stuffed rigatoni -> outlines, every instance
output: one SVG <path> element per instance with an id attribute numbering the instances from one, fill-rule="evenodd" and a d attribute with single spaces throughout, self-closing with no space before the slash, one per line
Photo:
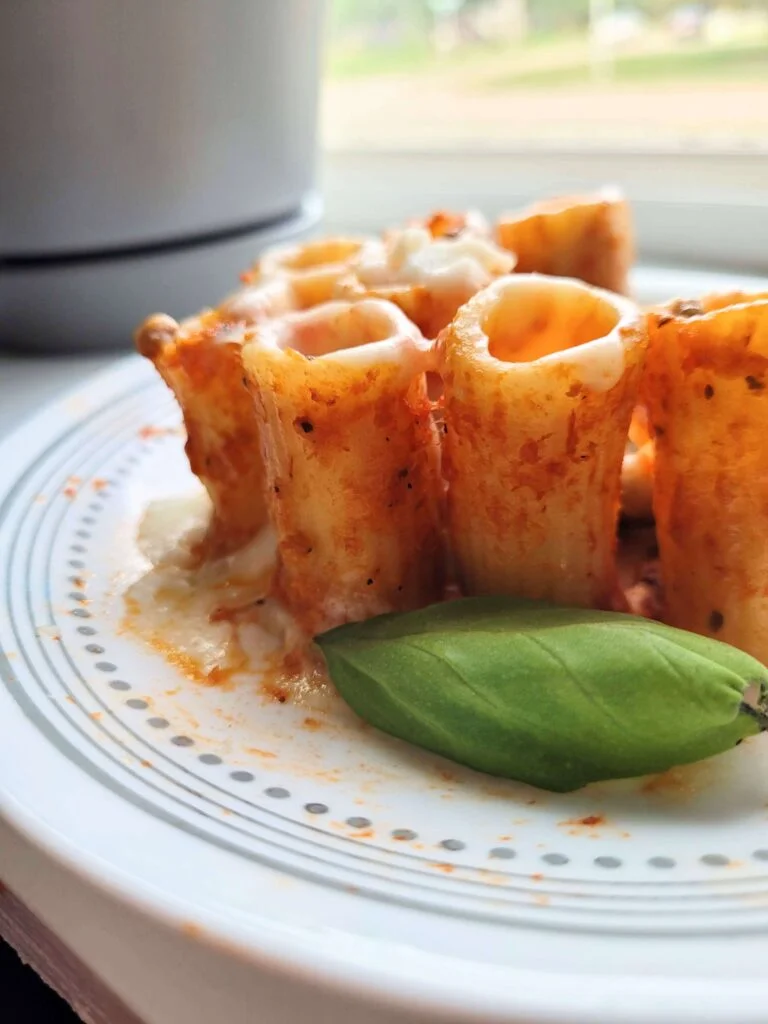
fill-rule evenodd
<path id="1" fill-rule="evenodd" d="M 644 317 L 630 301 L 572 280 L 515 274 L 499 280 L 466 303 L 439 341 L 439 358 L 444 380 L 443 464 L 448 486 L 448 529 L 461 584 L 467 594 L 510 594 L 580 606 L 611 607 L 616 589 L 615 545 L 621 468 L 630 417 L 635 404 L 647 339 Z"/>
<path id="2" fill-rule="evenodd" d="M 594 286 L 625 294 L 628 290 L 628 276 L 634 257 L 634 247 L 631 213 L 627 202 L 618 190 L 606 189 L 596 193 L 542 201 L 518 212 L 502 215 L 496 225 L 498 244 L 517 255 L 516 271 L 520 273 L 534 272 L 563 277 L 574 277 Z"/>
<path id="3" fill-rule="evenodd" d="M 282 314 L 293 307 L 293 295 L 287 281 L 276 280 L 235 293 L 218 310 L 211 310 L 180 323 L 162 313 L 151 316 L 140 326 L 135 336 L 138 351 L 150 360 L 178 400 L 187 433 L 186 452 L 192 470 L 208 491 L 213 509 L 210 526 L 198 556 L 215 558 L 230 553 L 250 541 L 266 522 L 267 516 L 258 423 L 251 396 L 244 386 L 241 348 L 246 326 Z"/>
<path id="4" fill-rule="evenodd" d="M 425 337 L 434 338 L 449 323 L 462 304 L 496 278 L 514 269 L 514 257 L 487 240 L 470 236 L 434 239 L 427 228 L 415 227 L 392 233 L 382 250 L 364 250 L 354 264 L 351 274 L 340 281 L 335 293 L 341 297 L 351 299 L 374 297 L 388 300 L 396 304 L 419 328 Z"/>
<path id="5" fill-rule="evenodd" d="M 360 620 L 383 612 L 416 608 L 440 598 L 443 573 L 437 433 L 431 419 L 425 376 L 434 361 L 430 347 L 398 308 L 378 299 L 355 303 L 335 302 L 256 327 L 243 351 L 244 364 L 261 423 L 271 518 L 278 537 L 277 595 L 310 635 L 344 622 Z"/>
<path id="6" fill-rule="evenodd" d="M 730 642 L 765 662 L 768 658 L 768 424 L 768 298 L 739 302 L 747 296 L 741 294 L 703 299 L 700 303 L 676 304 L 677 314 L 662 311 L 653 317 L 648 363 L 643 387 L 656 449 L 653 499 L 664 587 L 664 618 L 673 625 Z"/>

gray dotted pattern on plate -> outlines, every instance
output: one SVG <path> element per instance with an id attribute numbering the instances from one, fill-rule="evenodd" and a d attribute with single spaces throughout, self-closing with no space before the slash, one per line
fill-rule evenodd
<path id="1" fill-rule="evenodd" d="M 80 576 L 69 576 L 68 581 L 80 588 L 70 592 L 69 597 L 76 606 L 70 610 L 73 616 L 81 619 L 90 618 L 92 613 L 82 606 L 88 603 L 86 585 Z M 677 867 L 677 861 L 670 856 L 659 855 L 648 858 L 647 864 L 651 869 L 670 870 Z M 491 859 L 510 861 L 517 857 L 516 849 L 508 846 L 497 846 L 488 850 L 487 856 Z M 614 856 L 598 856 L 593 859 L 594 866 L 608 870 L 615 870 L 622 867 L 624 861 Z M 467 842 L 457 838 L 446 838 L 437 843 L 440 850 L 457 853 L 467 849 Z M 709 853 L 700 857 L 700 863 L 710 867 L 725 867 L 731 862 L 729 857 L 716 853 Z M 559 867 L 569 864 L 571 859 L 563 853 L 550 852 L 542 855 L 541 861 L 551 867 Z M 409 842 L 418 839 L 418 833 L 411 828 L 402 827 L 391 830 L 391 839 L 400 842 Z M 369 817 L 354 815 L 345 819 L 346 825 L 353 830 L 370 829 L 374 823 Z M 90 539 L 91 535 L 88 530 L 78 529 L 73 532 L 78 541 L 70 546 L 70 550 L 78 554 L 87 554 L 87 549 L 80 541 Z M 268 786 L 263 791 L 264 795 L 275 800 L 291 799 L 291 791 L 281 786 Z M 304 811 L 314 816 L 326 815 L 332 809 L 324 802 L 309 802 L 304 804 Z M 243 769 L 229 771 L 229 776 L 233 781 L 245 784 L 257 781 L 253 772 Z M 225 764 L 220 756 L 212 753 L 198 754 L 197 760 L 205 766 L 216 767 Z M 125 701 L 126 707 L 136 711 L 146 711 L 151 707 L 147 699 L 131 697 Z M 170 742 L 178 748 L 194 747 L 195 742 L 191 737 L 181 734 L 174 734 Z M 163 717 L 151 716 L 145 721 L 152 729 L 163 730 L 170 727 L 169 721 Z M 112 678 L 107 684 L 111 689 L 121 692 L 130 692 L 133 686 L 125 680 Z M 101 672 L 112 674 L 119 669 L 110 661 L 99 661 L 93 666 Z M 76 630 L 81 636 L 93 637 L 99 633 L 92 625 L 79 625 Z M 92 642 L 85 645 L 85 650 L 94 655 L 104 655 L 105 649 L 100 643 Z M 81 558 L 70 558 L 67 564 L 73 570 L 86 570 L 87 562 Z M 752 855 L 755 860 L 768 862 L 768 847 L 754 850 Z M 98 496 L 106 499 L 109 495 L 108 487 L 115 487 L 115 481 L 106 481 Z M 93 501 L 88 507 L 94 514 L 103 511 L 103 505 Z M 96 525 L 94 516 L 83 516 L 81 521 L 88 526 Z M 135 466 L 139 460 L 131 455 L 127 461 Z M 117 473 L 125 476 L 128 470 L 120 468 Z"/>

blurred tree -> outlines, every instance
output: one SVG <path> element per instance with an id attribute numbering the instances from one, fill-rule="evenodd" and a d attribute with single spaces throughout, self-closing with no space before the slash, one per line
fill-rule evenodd
<path id="1" fill-rule="evenodd" d="M 332 25 L 340 29 L 369 26 L 373 24 L 397 21 L 418 28 L 428 28 L 434 16 L 444 13 L 470 13 L 474 10 L 496 4 L 498 0 L 332 0 L 331 7 Z M 544 0 L 554 5 L 558 0 Z"/>
<path id="2" fill-rule="evenodd" d="M 394 21 L 402 21 L 407 23 L 424 25 L 427 21 L 428 9 L 428 0 L 333 0 L 331 7 L 332 23 L 339 28 L 356 27 Z"/>
<path id="3" fill-rule="evenodd" d="M 398 22 L 416 28 L 424 29 L 429 27 L 433 13 L 438 13 L 444 9 L 467 12 L 493 3 L 495 0 L 331 0 L 332 23 L 339 28 L 362 27 L 390 22 Z M 553 32 L 586 27 L 589 19 L 589 0 L 526 0 L 531 25 L 538 31 Z M 756 9 L 764 6 L 765 0 L 665 0 L 618 0 L 616 8 L 638 10 L 654 18 L 662 18 L 683 7 L 697 7 L 711 10 L 724 6 L 743 9 Z"/>
<path id="4" fill-rule="evenodd" d="M 528 7 L 530 24 L 532 29 L 537 32 L 551 33 L 584 28 L 588 25 L 589 17 L 589 0 L 529 0 Z"/>

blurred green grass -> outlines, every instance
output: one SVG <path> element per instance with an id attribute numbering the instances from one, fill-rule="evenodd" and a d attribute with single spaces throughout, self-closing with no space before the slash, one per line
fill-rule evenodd
<path id="1" fill-rule="evenodd" d="M 437 65 L 438 61 L 431 47 L 424 41 L 414 41 L 398 46 L 388 46 L 384 45 L 355 48 L 347 47 L 331 48 L 327 63 L 327 70 L 331 77 L 340 78 L 365 75 L 388 74 L 421 70 Z"/>
<path id="2" fill-rule="evenodd" d="M 398 44 L 360 47 L 331 47 L 327 62 L 329 76 L 336 79 L 394 74 L 446 73 L 455 74 L 469 86 L 502 91 L 519 87 L 534 88 L 568 87 L 589 84 L 592 80 L 588 43 L 584 37 L 556 38 L 532 38 L 523 45 L 488 45 L 463 47 L 446 56 L 438 55 L 422 37 Z M 734 44 L 719 47 L 691 44 L 653 52 L 615 55 L 610 81 L 615 83 L 652 84 L 684 80 L 722 82 L 768 80 L 768 42 Z"/>
<path id="3" fill-rule="evenodd" d="M 714 48 L 678 49 L 673 52 L 666 52 L 620 56 L 615 59 L 611 81 L 617 83 L 642 83 L 657 84 L 664 81 L 687 79 L 702 81 L 753 81 L 757 79 L 768 79 L 768 47 L 764 44 Z M 581 85 L 591 82 L 591 66 L 586 57 L 582 62 L 566 65 L 515 70 L 486 81 L 487 88 L 506 89 L 516 87 L 543 87 Z"/>

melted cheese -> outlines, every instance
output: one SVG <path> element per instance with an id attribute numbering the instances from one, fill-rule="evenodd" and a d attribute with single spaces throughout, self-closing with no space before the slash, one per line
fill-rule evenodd
<path id="1" fill-rule="evenodd" d="M 460 347 L 491 372 L 530 376 L 532 380 L 545 369 L 553 370 L 557 364 L 591 390 L 607 391 L 620 381 L 625 369 L 627 355 L 638 342 L 638 309 L 634 303 L 616 294 L 585 286 L 574 280 L 527 274 L 500 278 L 469 302 L 457 317 L 455 325 Z"/>
<path id="2" fill-rule="evenodd" d="M 207 685 L 227 685 L 242 679 L 244 686 L 257 680 L 265 697 L 282 701 L 289 700 L 322 711 L 335 692 L 293 618 L 269 593 L 275 564 L 276 540 L 272 528 L 265 528 L 244 548 L 232 555 L 198 565 L 194 553 L 198 540 L 206 531 L 211 504 L 203 492 L 189 496 L 151 503 L 139 527 L 138 546 L 152 566 L 125 594 L 126 625 L 190 680 Z"/>
<path id="3" fill-rule="evenodd" d="M 388 249 L 364 253 L 355 265 L 355 273 L 362 284 L 370 287 L 399 284 L 421 284 L 437 291 L 453 291 L 460 287 L 463 291 L 475 292 L 486 286 L 497 276 L 511 271 L 515 263 L 513 255 L 503 251 L 490 242 L 478 237 L 464 236 L 454 239 L 434 240 L 427 228 L 415 227 L 405 229 L 394 236 Z"/>

